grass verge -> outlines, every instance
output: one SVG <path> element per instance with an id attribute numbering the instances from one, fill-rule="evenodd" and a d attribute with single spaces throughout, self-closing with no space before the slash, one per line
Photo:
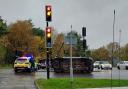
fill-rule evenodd
<path id="1" fill-rule="evenodd" d="M 72 84 L 73 86 L 73 88 L 71 87 L 71 83 L 69 78 L 52 78 L 48 80 L 44 79 L 40 79 L 36 80 L 36 84 L 41 88 L 39 89 L 72 89 L 85 88 L 98 88 L 107 87 L 111 87 L 111 80 L 109 79 L 99 79 L 85 78 L 74 78 L 74 80 Z M 117 80 L 113 79 L 112 82 L 112 87 L 119 87 L 119 80 Z M 120 80 L 120 86 L 128 86 L 128 80 Z"/>
<path id="2" fill-rule="evenodd" d="M 4 64 L 0 65 L 0 69 L 7 69 L 12 68 L 12 64 L 7 64 L 3 65 Z"/>

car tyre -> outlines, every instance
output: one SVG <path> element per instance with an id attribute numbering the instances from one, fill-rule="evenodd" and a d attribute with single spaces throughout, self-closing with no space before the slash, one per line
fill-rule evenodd
<path id="1" fill-rule="evenodd" d="M 120 69 L 119 65 L 117 68 L 120 70 Z"/>
<path id="2" fill-rule="evenodd" d="M 103 70 L 104 69 L 101 65 L 101 69 Z"/>
<path id="3" fill-rule="evenodd" d="M 17 69 L 14 70 L 16 74 L 18 71 Z"/>
<path id="4" fill-rule="evenodd" d="M 99 69 L 100 69 L 99 65 L 98 68 Z"/>
<path id="5" fill-rule="evenodd" d="M 30 73 L 33 71 L 30 69 L 26 70 Z"/>
<path id="6" fill-rule="evenodd" d="M 128 70 L 128 66 L 126 66 L 126 70 Z"/>
<path id="7" fill-rule="evenodd" d="M 62 73 L 65 72 L 61 69 L 54 69 L 54 72 L 57 73 Z"/>

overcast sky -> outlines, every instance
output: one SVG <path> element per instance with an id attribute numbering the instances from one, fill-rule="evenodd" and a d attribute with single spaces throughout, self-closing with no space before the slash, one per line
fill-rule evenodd
<path id="1" fill-rule="evenodd" d="M 81 34 L 81 30 L 84 25 L 87 29 L 87 33 L 86 40 L 87 38 L 87 43 L 91 49 L 94 48 L 98 48 L 111 42 L 112 42 L 112 32 L 114 9 L 116 10 L 116 14 L 115 33 L 115 41 L 118 41 L 119 37 L 119 32 L 120 28 L 122 30 L 121 41 L 121 45 L 126 45 L 124 44 L 128 43 L 128 0 L 0 0 L 0 16 L 7 21 L 8 24 L 12 23 L 10 22 L 15 22 L 18 20 L 32 19 L 33 23 L 34 23 L 35 27 L 40 27 L 44 29 L 46 24 L 45 23 L 45 5 L 52 5 L 53 20 L 50 24 L 50 26 L 53 26 L 57 31 L 58 32 L 68 32 L 70 31 L 70 27 L 71 25 L 73 26 L 73 30 L 76 31 Z"/>

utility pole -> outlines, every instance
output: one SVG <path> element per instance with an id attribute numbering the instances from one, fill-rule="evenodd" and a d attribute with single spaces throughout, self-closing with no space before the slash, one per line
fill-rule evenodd
<path id="1" fill-rule="evenodd" d="M 46 49 L 47 53 L 46 51 L 47 57 L 46 63 L 47 65 L 47 79 L 51 78 L 50 77 L 50 75 L 49 71 L 50 73 L 49 68 L 49 48 L 46 48 L 47 50 Z M 47 27 L 46 25 L 47 28 L 48 26 L 48 22 L 46 22 Z"/>
<path id="2" fill-rule="evenodd" d="M 73 71 L 72 58 L 72 26 L 71 24 L 71 28 L 70 39 L 70 72 L 71 84 L 73 83 Z"/>
<path id="3" fill-rule="evenodd" d="M 121 32 L 122 32 L 120 28 L 119 33 L 119 47 L 118 51 L 119 55 L 118 54 L 119 58 L 118 56 L 119 60 L 119 64 L 121 60 L 120 55 L 120 50 L 121 38 Z M 120 86 L 120 69 L 119 71 L 119 88 Z"/>
<path id="4" fill-rule="evenodd" d="M 114 9 L 114 13 L 113 26 L 113 38 L 112 51 L 112 60 L 111 58 L 112 68 L 113 66 L 114 53 L 115 43 L 114 44 L 115 40 L 115 37 L 114 39 L 115 30 L 114 32 L 115 28 L 115 11 Z M 111 71 L 111 89 L 112 89 L 112 69 Z"/>

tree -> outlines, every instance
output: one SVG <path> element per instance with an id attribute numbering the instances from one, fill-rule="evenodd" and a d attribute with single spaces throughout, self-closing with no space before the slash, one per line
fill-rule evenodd
<path id="1" fill-rule="evenodd" d="M 107 49 L 111 55 L 115 56 L 113 57 L 118 57 L 119 53 L 118 55 L 119 51 L 119 43 L 117 42 L 113 42 L 115 43 L 110 43 L 107 45 Z M 112 55 L 112 51 L 113 49 L 113 53 Z"/>
<path id="2" fill-rule="evenodd" d="M 23 20 L 25 21 L 17 21 L 17 22 L 10 25 L 9 27 L 9 31 L 10 31 L 8 35 L 7 36 L 8 40 L 10 44 L 8 46 L 10 49 L 15 50 L 22 50 L 29 49 L 29 48 L 31 45 L 33 39 L 32 30 L 32 24 L 27 20 Z"/>
<path id="3" fill-rule="evenodd" d="M 53 44 L 52 53 L 53 59 L 55 56 L 62 57 L 64 56 L 64 38 L 63 34 L 58 34 Z"/>
<path id="4" fill-rule="evenodd" d="M 5 64 L 5 61 L 4 61 L 6 53 L 6 49 L 1 45 L 0 46 L 0 64 Z"/>
<path id="5" fill-rule="evenodd" d="M 45 33 L 41 28 L 32 28 L 33 35 L 43 37 Z"/>
<path id="6" fill-rule="evenodd" d="M 76 35 L 77 39 L 76 50 L 76 54 L 74 55 L 79 56 L 85 56 L 85 53 L 83 49 L 83 41 L 81 39 L 81 35 L 79 34 Z"/>
<path id="7" fill-rule="evenodd" d="M 91 54 L 92 58 L 94 58 L 96 60 L 108 60 L 109 58 L 109 54 L 108 50 L 104 47 L 100 47 L 100 48 L 93 50 Z"/>
<path id="8" fill-rule="evenodd" d="M 0 17 L 0 37 L 5 34 L 7 33 L 7 25 L 5 21 Z"/>
<path id="9" fill-rule="evenodd" d="M 5 36 L 0 37 L 0 45 L 4 46 L 3 47 L 7 48 L 7 46 L 11 43 L 8 42 L 7 35 L 3 35 Z"/>
<path id="10" fill-rule="evenodd" d="M 128 44 L 127 44 L 123 47 L 121 47 L 120 52 L 121 61 L 122 60 L 128 60 Z"/>
<path id="11" fill-rule="evenodd" d="M 64 47 L 65 51 L 65 55 L 68 56 L 70 55 L 70 46 L 71 38 L 69 37 L 72 37 L 72 44 L 73 42 L 72 47 L 72 55 L 75 56 L 82 56 L 83 51 L 82 48 L 82 44 L 81 35 L 76 32 L 77 31 L 73 31 L 68 33 L 67 34 L 65 37 L 65 43 L 67 44 L 63 45 L 66 47 Z"/>
<path id="12" fill-rule="evenodd" d="M 34 36 L 34 37 L 31 44 L 30 48 L 29 52 L 30 51 L 37 57 L 41 57 L 45 59 L 46 57 L 46 53 L 45 46 L 44 37 L 42 38 L 38 36 Z"/>

